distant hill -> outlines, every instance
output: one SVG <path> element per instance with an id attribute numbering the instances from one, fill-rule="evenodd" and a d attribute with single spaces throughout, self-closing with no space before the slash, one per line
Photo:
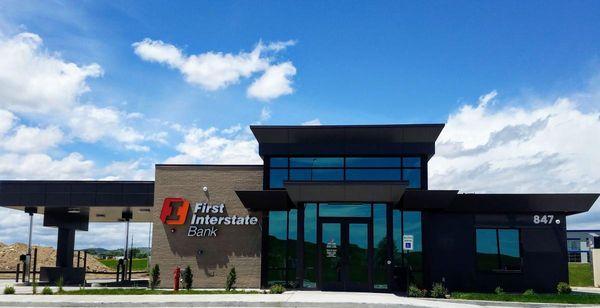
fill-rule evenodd
<path id="1" fill-rule="evenodd" d="M 88 248 L 83 250 L 100 258 L 109 258 L 114 257 L 123 256 L 123 249 L 116 249 L 94 248 Z M 133 249 L 135 258 L 145 258 L 150 253 L 151 249 L 148 247 L 134 247 Z"/>

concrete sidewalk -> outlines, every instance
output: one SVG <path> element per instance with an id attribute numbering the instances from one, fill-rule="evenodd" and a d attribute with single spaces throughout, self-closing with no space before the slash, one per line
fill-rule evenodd
<path id="1" fill-rule="evenodd" d="M 143 307 L 326 307 L 330 308 L 345 307 L 486 307 L 556 307 L 568 305 L 505 303 L 494 302 L 421 299 L 403 297 L 387 293 L 365 293 L 302 291 L 290 291 L 283 294 L 237 294 L 215 295 L 76 295 L 0 295 L 0 307 L 7 307 Z M 578 305 L 577 307 L 586 307 Z"/>

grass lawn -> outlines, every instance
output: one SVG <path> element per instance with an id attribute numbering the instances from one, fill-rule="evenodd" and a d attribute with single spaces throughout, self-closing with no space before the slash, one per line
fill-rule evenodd
<path id="1" fill-rule="evenodd" d="M 450 294 L 452 299 L 478 300 L 495 301 L 524 302 L 553 303 L 584 304 L 600 304 L 600 294 L 587 294 L 577 293 L 558 295 L 560 294 L 536 294 L 532 295 L 512 294 L 509 293 L 505 294 L 483 293 L 467 293 L 458 292 Z"/>
<path id="2" fill-rule="evenodd" d="M 593 275 L 592 268 L 590 263 L 569 263 L 569 282 L 571 286 L 581 286 L 579 287 L 593 286 Z"/>
<path id="3" fill-rule="evenodd" d="M 147 269 L 147 261 L 149 261 L 145 258 L 143 259 L 133 259 L 133 263 L 132 268 L 133 271 L 143 271 Z M 101 259 L 100 262 L 106 266 L 112 268 L 110 269 L 116 270 L 117 266 L 118 260 L 114 259 Z"/>
<path id="4" fill-rule="evenodd" d="M 180 290 L 179 292 L 175 292 L 172 290 L 154 290 L 142 288 L 135 288 L 131 289 L 121 288 L 103 288 L 101 289 L 84 289 L 69 291 L 64 291 L 58 294 L 65 295 L 127 295 L 166 294 L 183 294 L 181 295 L 190 294 L 259 294 L 260 292 L 256 291 L 252 291 L 234 290 L 230 291 L 220 290 Z"/>

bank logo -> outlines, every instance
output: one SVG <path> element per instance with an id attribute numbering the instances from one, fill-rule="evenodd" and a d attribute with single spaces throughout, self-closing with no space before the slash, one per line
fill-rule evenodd
<path id="1" fill-rule="evenodd" d="M 172 225 L 181 225 L 185 223 L 187 216 L 189 208 L 189 201 L 183 198 L 165 198 L 163 204 L 160 217 L 161 221 L 165 224 Z"/>

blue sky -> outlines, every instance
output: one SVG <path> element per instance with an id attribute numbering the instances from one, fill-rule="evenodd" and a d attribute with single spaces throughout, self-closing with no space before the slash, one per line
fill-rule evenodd
<path id="1" fill-rule="evenodd" d="M 431 161 L 430 180 L 432 188 L 482 192 L 565 192 L 600 191 L 600 142 L 594 133 L 600 131 L 600 3 L 592 1 L 567 2 L 543 1 L 461 2 L 388 2 L 188 1 L 3 1 L 0 5 L 0 63 L 0 117 L 8 125 L 0 126 L 0 178 L 153 179 L 153 163 L 260 163 L 253 138 L 246 129 L 249 124 L 371 124 L 440 122 L 448 124 L 438 143 L 438 156 Z M 569 221 L 574 226 L 600 228 L 594 211 Z M 0 241 L 21 240 L 17 235 L 5 235 Z M 79 245 L 91 244 L 84 236 Z M 577 138 L 564 134 L 573 131 Z"/>

